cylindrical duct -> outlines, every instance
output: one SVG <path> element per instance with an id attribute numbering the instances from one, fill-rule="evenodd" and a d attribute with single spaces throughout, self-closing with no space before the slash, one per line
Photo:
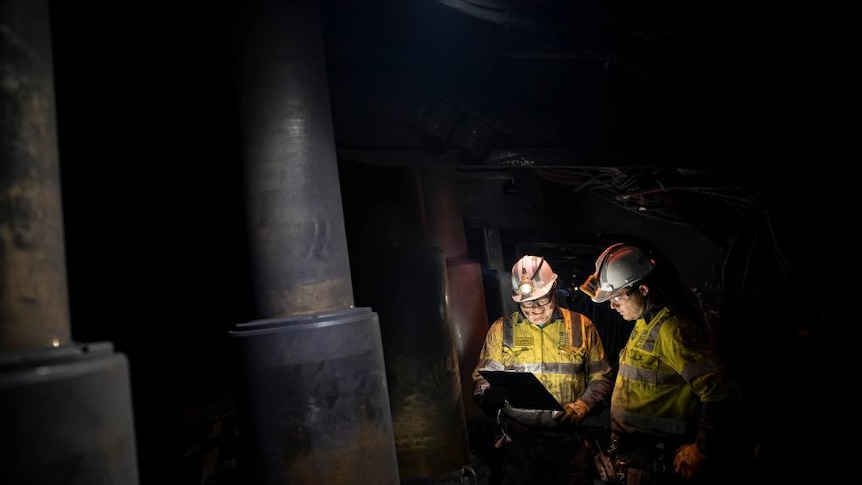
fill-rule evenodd
<path id="1" fill-rule="evenodd" d="M 320 21 L 319 2 L 310 0 L 288 2 L 253 0 L 239 3 L 239 79 L 249 232 L 255 301 L 259 318 L 328 312 L 352 307 L 353 298 L 325 62 Z"/>
<path id="2" fill-rule="evenodd" d="M 479 355 L 489 326 L 486 307 L 482 270 L 479 263 L 468 259 L 462 260 L 447 260 L 447 277 L 449 282 L 450 296 L 448 303 L 450 315 L 450 322 L 459 359 L 459 364 L 466 418 L 471 419 L 485 416 L 473 396 L 472 373 L 477 364 Z"/>
<path id="3" fill-rule="evenodd" d="M 366 485 L 370 484 L 395 485 L 399 483 L 388 392 L 379 325 L 376 314 L 367 309 L 351 309 L 342 312 L 284 319 L 261 320 L 239 325 L 233 334 L 238 340 L 245 370 L 245 414 L 250 436 L 252 475 L 255 483 L 265 485 Z"/>
<path id="4" fill-rule="evenodd" d="M 472 372 L 476 365 L 489 325 L 480 263 L 469 258 L 463 218 L 459 202 L 455 174 L 451 167 L 427 169 L 423 171 L 423 198 L 429 230 L 429 238 L 444 252 L 451 297 L 448 301 L 449 317 L 458 356 L 466 418 L 470 419 L 484 416 L 472 395 Z"/>
<path id="5" fill-rule="evenodd" d="M 374 307 L 379 314 L 385 352 L 393 423 L 400 475 L 402 480 L 433 477 L 459 469 L 468 463 L 469 455 L 458 359 L 449 322 L 447 301 L 449 297 L 445 262 L 442 252 L 432 246 L 372 251 L 359 257 L 354 276 L 357 280 L 357 300 Z"/>
<path id="6" fill-rule="evenodd" d="M 3 26 L 0 30 L 0 175 L 0 352 L 55 347 L 69 343 L 70 339 L 66 269 L 54 99 L 51 40 L 47 0 L 26 1 L 0 1 L 0 16 Z"/>
<path id="7" fill-rule="evenodd" d="M 318 0 L 287 1 L 254 0 L 237 3 L 239 90 L 253 292 L 258 320 L 239 325 L 235 332 L 243 365 L 245 413 L 252 442 L 250 462 L 255 482 L 262 485 L 397 485 L 398 471 L 377 315 L 368 309 L 355 309 L 336 158 Z"/>
<path id="8" fill-rule="evenodd" d="M 114 353 L 111 343 L 84 344 L 24 353 L 7 353 L 0 355 L 0 454 L 2 461 L 0 468 L 0 484 L 134 485 L 138 483 L 136 451 L 130 386 L 128 376 L 128 364 L 124 355 Z"/>
<path id="9" fill-rule="evenodd" d="M 138 483 L 136 451 L 127 360 L 107 343 L 80 345 L 71 343 L 54 95 L 53 61 L 48 0 L 0 1 L 0 113 L 0 296 L 0 472 L 0 484 L 134 485 Z"/>

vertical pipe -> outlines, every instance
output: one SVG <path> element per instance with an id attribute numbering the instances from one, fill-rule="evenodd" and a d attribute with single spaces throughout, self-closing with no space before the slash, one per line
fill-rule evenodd
<path id="1" fill-rule="evenodd" d="M 421 170 L 405 167 L 358 166 L 342 162 L 341 167 L 350 182 L 344 185 L 345 209 L 350 244 L 356 300 L 358 304 L 375 308 L 379 314 L 385 356 L 399 473 L 402 481 L 432 477 L 453 471 L 464 465 L 469 459 L 468 442 L 457 353 L 450 323 L 449 291 L 445 258 L 440 250 L 427 244 L 428 231 L 423 203 Z"/>
<path id="2" fill-rule="evenodd" d="M 449 319 L 447 268 L 442 252 L 435 247 L 411 246 L 391 246 L 363 253 L 356 264 L 357 286 L 357 300 L 369 302 L 379 311 L 384 345 L 400 477 L 403 481 L 437 476 L 460 469 L 470 460 L 457 353 Z"/>
<path id="3" fill-rule="evenodd" d="M 0 483 L 96 485 L 138 484 L 137 465 L 127 361 L 122 354 L 115 354 L 110 343 L 83 345 L 71 343 L 55 111 L 50 23 L 47 0 L 1 0 L 0 5 L 0 181 L 0 429 L 2 433 L 0 440 Z"/>
<path id="4" fill-rule="evenodd" d="M 243 367 L 244 395 L 240 400 L 249 432 L 250 470 L 254 483 L 294 485 L 397 485 L 398 472 L 379 324 L 376 313 L 354 305 L 335 150 L 318 1 L 255 1 L 237 2 L 239 89 L 248 224 L 255 304 L 258 320 L 238 325 L 232 335 L 236 338 Z"/>
<path id="5" fill-rule="evenodd" d="M 70 342 L 68 302 L 57 141 L 55 122 L 52 59 L 47 1 L 24 2 L 5 0 L 0 3 L 3 24 L 0 63 L 0 95 L 2 99 L 2 142 L 0 146 L 0 239 L 0 350 L 11 351 L 64 345 Z"/>
<path id="6" fill-rule="evenodd" d="M 311 0 L 283 2 L 271 0 L 240 2 L 240 105 L 246 180 L 246 193 L 254 291 L 258 316 L 263 318 L 330 311 L 353 306 L 353 300 L 338 174 L 318 2 Z"/>
<path id="7" fill-rule="evenodd" d="M 431 238 L 445 255 L 450 292 L 448 304 L 450 311 L 450 324 L 454 336 L 459 359 L 459 365 L 466 418 L 481 417 L 482 413 L 472 396 L 472 372 L 476 365 L 488 326 L 488 318 L 480 263 L 469 258 L 463 218 L 458 200 L 453 167 L 428 168 L 424 172 L 424 198 Z"/>

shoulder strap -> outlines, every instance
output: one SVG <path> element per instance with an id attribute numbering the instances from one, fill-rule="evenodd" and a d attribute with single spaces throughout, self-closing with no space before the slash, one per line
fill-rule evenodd
<path id="1" fill-rule="evenodd" d="M 513 339 L 514 341 L 513 332 L 513 321 L 511 315 L 506 315 L 503 317 L 502 328 L 503 337 L 502 340 L 502 344 L 504 348 L 513 348 Z"/>
<path id="2" fill-rule="evenodd" d="M 572 316 L 574 312 L 567 309 L 560 309 L 563 316 L 565 325 L 565 330 L 569 338 L 571 347 L 578 348 L 584 345 L 583 340 L 583 322 L 580 314 L 578 314 L 577 327 L 574 325 Z"/>

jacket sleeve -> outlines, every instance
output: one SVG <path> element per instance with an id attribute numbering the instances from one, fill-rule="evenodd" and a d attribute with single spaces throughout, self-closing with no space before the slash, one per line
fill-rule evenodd
<path id="1" fill-rule="evenodd" d="M 741 391 L 737 384 L 727 372 L 702 330 L 692 322 L 682 319 L 669 329 L 674 332 L 667 358 L 669 363 L 682 377 L 697 395 L 701 403 L 697 434 L 695 442 L 702 452 L 708 453 L 715 441 L 725 434 L 732 424 L 733 410 L 737 408 L 741 399 Z"/>
<path id="2" fill-rule="evenodd" d="M 503 405 L 503 395 L 491 387 L 479 373 L 479 370 L 503 370 L 502 355 L 502 325 L 503 319 L 501 318 L 491 325 L 486 336 L 484 344 L 480 352 L 477 365 L 472 374 L 474 399 L 484 414 L 490 417 L 495 417 L 497 412 Z"/>
<path id="3" fill-rule="evenodd" d="M 474 383 L 482 378 L 478 371 L 481 370 L 503 370 L 504 368 L 502 361 L 503 350 L 502 349 L 502 332 L 503 318 L 501 317 L 490 326 L 485 338 L 484 343 L 479 355 L 477 365 L 473 372 L 472 377 Z"/>
<path id="4" fill-rule="evenodd" d="M 594 324 L 588 317 L 581 315 L 584 331 L 584 339 L 586 350 L 586 361 L 585 370 L 587 383 L 584 393 L 578 398 L 583 401 L 592 409 L 608 402 L 612 386 L 612 368 L 604 350 L 600 336 Z"/>

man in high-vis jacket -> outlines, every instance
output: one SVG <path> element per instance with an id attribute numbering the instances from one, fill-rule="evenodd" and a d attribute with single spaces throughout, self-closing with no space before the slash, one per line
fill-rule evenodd
<path id="1" fill-rule="evenodd" d="M 586 316 L 559 306 L 557 299 L 557 276 L 544 258 L 527 254 L 512 266 L 512 299 L 519 304 L 519 311 L 498 319 L 490 326 L 473 375 L 475 396 L 486 413 L 500 416 L 511 424 L 497 443 L 504 448 L 502 485 L 580 485 L 590 483 L 590 461 L 577 426 L 588 416 L 606 408 L 611 386 L 612 368 L 607 358 L 598 332 L 592 321 Z M 510 408 L 488 398 L 495 393 L 490 384 L 480 375 L 479 370 L 532 372 L 564 409 L 554 413 L 551 420 L 541 420 L 549 412 Z"/>
<path id="2" fill-rule="evenodd" d="M 737 384 L 728 374 L 711 345 L 704 327 L 695 316 L 695 310 L 685 297 L 675 275 L 667 265 L 661 264 L 644 248 L 619 242 L 607 248 L 597 259 L 594 273 L 579 287 L 597 303 L 608 302 L 625 320 L 636 322 L 629 338 L 619 357 L 619 365 L 611 399 L 611 458 L 616 462 L 619 482 L 640 484 L 719 483 L 725 480 L 720 474 L 738 467 L 723 466 L 720 461 L 726 458 L 735 438 L 732 434 L 733 414 L 739 411 L 741 393 Z"/>

